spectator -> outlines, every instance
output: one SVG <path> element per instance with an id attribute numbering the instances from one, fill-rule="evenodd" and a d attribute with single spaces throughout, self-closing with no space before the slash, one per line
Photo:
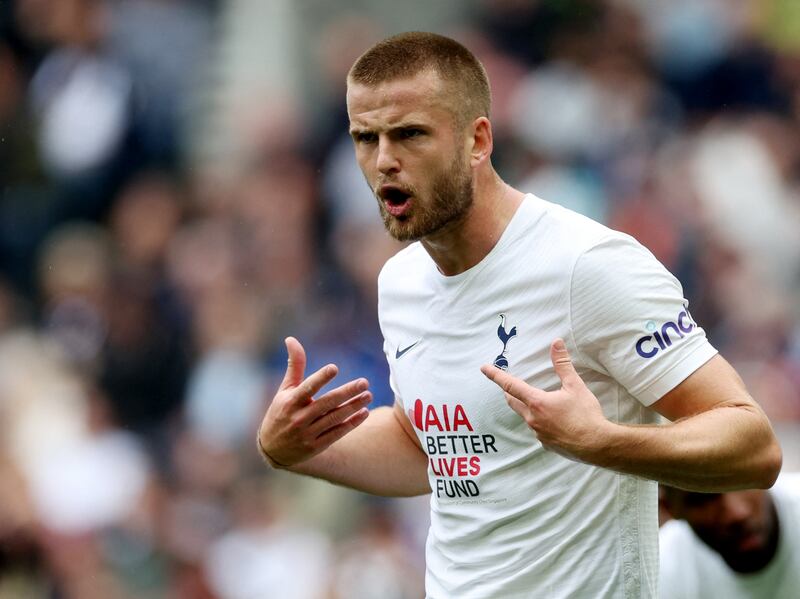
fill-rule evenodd
<path id="1" fill-rule="evenodd" d="M 675 520 L 665 523 L 660 532 L 661 549 L 660 596 L 666 599 L 709 599 L 723 597 L 727 599 L 790 599 L 796 597 L 800 584 L 800 473 L 784 473 L 771 491 L 752 490 L 715 494 L 692 493 L 669 487 L 663 487 L 661 496 L 664 507 Z"/>

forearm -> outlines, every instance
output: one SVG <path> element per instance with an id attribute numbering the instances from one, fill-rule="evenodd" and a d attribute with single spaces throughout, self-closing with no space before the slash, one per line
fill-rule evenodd
<path id="1" fill-rule="evenodd" d="M 721 406 L 663 426 L 630 426 L 610 423 L 601 447 L 596 448 L 586 461 L 618 471 L 657 480 L 668 485 L 698 492 L 721 492 L 746 488 L 767 488 L 772 485 L 780 468 L 781 452 L 765 415 L 757 406 L 752 405 Z"/>
<path id="2" fill-rule="evenodd" d="M 427 475 L 427 459 L 421 449 L 411 440 L 398 421 L 394 410 L 385 407 L 372 410 L 366 421 L 322 452 L 289 468 L 293 472 L 323 479 L 333 483 L 376 495 L 389 496 L 412 496 L 430 493 Z"/>

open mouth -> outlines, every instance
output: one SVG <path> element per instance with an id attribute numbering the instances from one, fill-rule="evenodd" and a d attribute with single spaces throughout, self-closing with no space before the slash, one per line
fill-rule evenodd
<path id="1" fill-rule="evenodd" d="M 383 201 L 387 211 L 394 216 L 402 216 L 409 208 L 411 204 L 411 194 L 398 187 L 390 186 L 383 186 L 380 190 L 380 196 Z"/>
<path id="2" fill-rule="evenodd" d="M 410 194 L 397 187 L 384 186 L 381 190 L 381 196 L 384 201 L 390 205 L 395 206 L 399 206 L 405 203 L 410 198 Z"/>
<path id="3" fill-rule="evenodd" d="M 762 536 L 755 532 L 751 532 L 744 535 L 738 539 L 738 550 L 744 552 L 757 551 L 762 547 L 763 541 Z"/>

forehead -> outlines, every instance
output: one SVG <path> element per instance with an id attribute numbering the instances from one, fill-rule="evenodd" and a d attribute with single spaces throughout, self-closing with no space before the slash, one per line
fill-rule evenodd
<path id="1" fill-rule="evenodd" d="M 383 82 L 375 85 L 348 82 L 347 97 L 347 106 L 351 127 L 383 127 L 406 121 L 426 121 L 435 122 L 452 115 L 452 109 L 446 102 L 446 86 L 436 72 L 426 70 L 411 77 Z"/>
<path id="2" fill-rule="evenodd" d="M 690 513 L 711 512 L 717 514 L 725 512 L 735 505 L 737 510 L 746 507 L 756 511 L 767 499 L 767 492 L 757 489 L 751 489 L 721 493 L 698 493 L 684 492 L 680 498 L 683 509 Z"/>

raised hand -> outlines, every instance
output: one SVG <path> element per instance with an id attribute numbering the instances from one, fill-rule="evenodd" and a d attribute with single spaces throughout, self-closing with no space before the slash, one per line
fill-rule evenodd
<path id="1" fill-rule="evenodd" d="M 504 390 L 508 405 L 523 418 L 545 448 L 578 460 L 589 461 L 593 453 L 601 449 L 603 428 L 611 424 L 603 414 L 599 402 L 576 372 L 563 340 L 557 338 L 551 345 L 550 352 L 551 360 L 562 385 L 560 389 L 548 392 L 531 386 L 524 381 L 490 365 L 483 365 L 480 371 Z"/>
<path id="2" fill-rule="evenodd" d="M 368 390 L 369 383 L 366 379 L 360 378 L 346 383 L 315 399 L 314 395 L 337 375 L 339 369 L 331 363 L 304 379 L 306 356 L 302 345 L 292 336 L 286 339 L 288 362 L 285 376 L 262 421 L 258 435 L 259 450 L 274 467 L 290 467 L 316 455 L 366 420 L 368 413 L 367 406 L 373 396 Z"/>

